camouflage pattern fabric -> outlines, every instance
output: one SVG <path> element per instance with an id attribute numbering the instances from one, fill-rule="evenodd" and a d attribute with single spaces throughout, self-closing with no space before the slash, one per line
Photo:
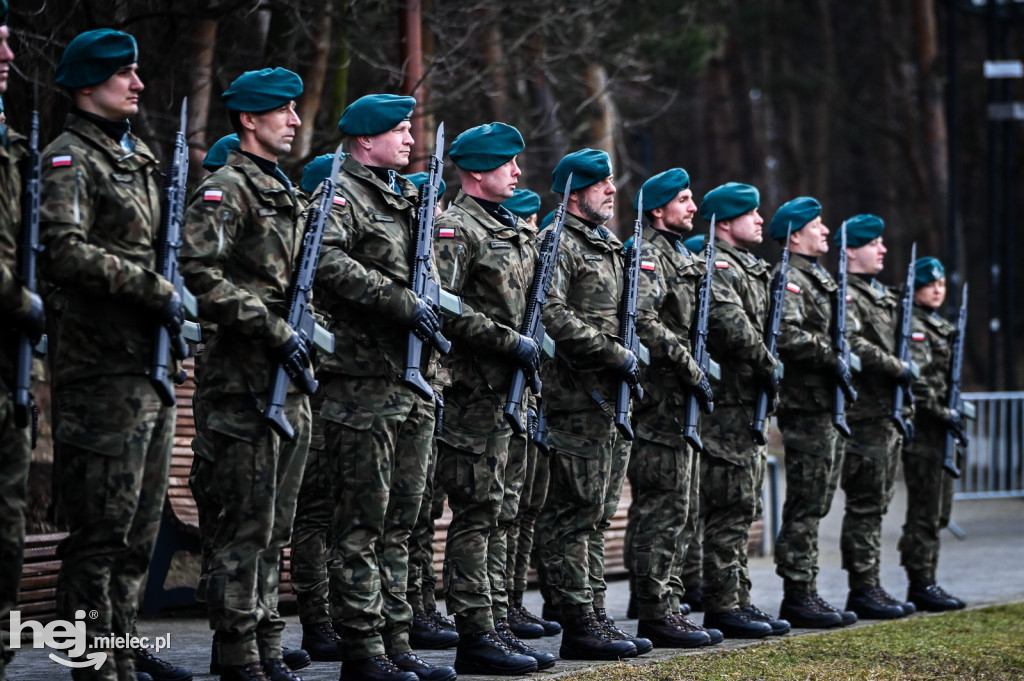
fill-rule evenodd
<path id="1" fill-rule="evenodd" d="M 545 503 L 550 477 L 550 469 L 547 455 L 541 452 L 534 442 L 527 443 L 527 434 L 513 436 L 513 446 L 524 446 L 526 450 L 526 468 L 518 513 L 508 532 L 507 543 L 506 585 L 508 591 L 523 592 L 528 588 L 527 575 L 530 564 L 530 558 L 535 543 L 537 519 Z M 521 437 L 523 444 L 517 444 Z"/>
<path id="2" fill-rule="evenodd" d="M 508 598 L 506 588 L 507 532 L 516 515 L 525 472 L 525 446 L 510 451 L 511 430 L 503 416 L 504 401 L 516 365 L 509 355 L 517 345 L 537 255 L 531 232 L 511 213 L 501 213 L 499 218 L 487 212 L 477 200 L 460 192 L 450 208 L 437 220 L 436 244 L 438 277 L 444 286 L 463 299 L 463 315 L 446 323 L 445 332 L 453 342 L 452 351 L 441 360 L 451 376 L 451 385 L 445 389 L 445 421 L 438 448 L 438 468 L 454 516 L 448 528 L 444 572 L 445 597 L 448 612 L 453 614 L 460 634 L 493 630 L 495 620 L 507 617 Z"/>
<path id="3" fill-rule="evenodd" d="M 669 581 L 670 601 L 670 610 L 675 611 L 682 602 L 684 594 L 689 591 L 694 591 L 702 588 L 703 572 L 703 551 L 704 537 L 703 526 L 698 517 L 695 528 L 684 527 L 684 532 L 688 534 L 689 538 L 686 544 L 683 557 L 674 559 Z M 700 460 L 698 456 L 695 460 L 699 467 Z"/>
<path id="4" fill-rule="evenodd" d="M 28 146 L 26 138 L 7 127 L 7 145 L 0 144 L 0 315 L 6 322 L 0 330 L 0 377 L 13 377 L 18 326 L 10 321 L 24 316 L 32 306 L 29 294 L 17 275 L 17 263 L 18 243 L 21 231 L 21 200 L 22 184 L 19 164 L 28 153 Z M 6 399 L 6 393 L 0 399 Z"/>
<path id="5" fill-rule="evenodd" d="M 847 421 L 890 418 L 896 381 L 902 369 L 902 364 L 896 355 L 895 339 L 899 318 L 899 299 L 894 291 L 873 279 L 869 282 L 859 275 L 850 275 L 848 293 L 850 300 L 848 313 L 855 323 L 850 324 L 848 335 L 852 352 L 861 359 L 862 371 L 853 373 L 853 382 L 859 398 L 847 407 Z M 857 452 L 854 442 L 857 438 L 853 437 L 846 447 L 847 452 Z"/>
<path id="6" fill-rule="evenodd" d="M 952 360 L 952 344 L 955 339 L 956 327 L 928 308 L 915 305 L 910 346 L 913 359 L 921 369 L 921 376 L 912 384 L 915 400 L 915 437 L 903 445 L 902 457 L 908 496 L 906 518 L 898 545 L 901 563 L 912 581 L 929 581 L 935 579 L 940 549 L 940 531 L 949 525 L 955 481 L 942 467 L 947 429 L 943 420 L 947 412 L 948 378 Z"/>
<path id="7" fill-rule="evenodd" d="M 297 433 L 294 442 L 285 442 L 266 425 L 262 412 L 276 364 L 270 349 L 282 344 L 292 334 L 285 320 L 292 268 L 301 249 L 302 225 L 298 223 L 299 206 L 292 191 L 277 174 L 268 174 L 240 151 L 232 151 L 223 167 L 202 181 L 186 208 L 180 267 L 189 289 L 196 295 L 202 319 L 217 326 L 205 347 L 198 392 L 205 428 L 197 428 L 197 434 L 207 439 L 213 459 L 204 481 L 209 487 L 209 506 L 216 508 L 216 526 L 210 538 L 210 558 L 206 594 L 210 623 L 221 644 L 221 664 L 233 667 L 280 655 L 283 622 L 278 611 L 279 565 L 282 551 L 288 544 L 309 443 L 311 424 L 309 399 L 290 384 L 284 412 Z"/>
<path id="8" fill-rule="evenodd" d="M 778 343 L 780 358 L 787 369 L 781 384 L 777 420 L 785 449 L 786 498 L 783 505 L 782 522 L 775 546 L 776 573 L 783 578 L 786 592 L 815 588 L 818 569 L 818 531 L 821 519 L 828 513 L 839 478 L 843 444 L 831 422 L 831 415 L 834 380 L 830 369 L 836 361 L 829 334 L 834 293 L 837 287 L 830 275 L 812 259 L 795 253 L 791 259 Z"/>

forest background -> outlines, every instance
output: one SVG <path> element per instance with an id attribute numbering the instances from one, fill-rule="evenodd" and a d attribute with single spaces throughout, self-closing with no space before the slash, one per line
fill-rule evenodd
<path id="1" fill-rule="evenodd" d="M 5 103 L 9 124 L 26 133 L 36 90 L 43 145 L 58 135 L 71 100 L 53 81 L 54 69 L 67 42 L 84 30 L 109 26 L 135 35 L 140 45 L 139 72 L 146 86 L 134 130 L 164 159 L 171 150 L 181 99 L 188 95 L 192 182 L 199 182 L 205 149 L 231 129 L 219 96 L 240 72 L 277 65 L 300 73 L 306 86 L 298 109 L 304 124 L 283 169 L 296 181 L 310 158 L 333 150 L 341 137 L 335 126 L 345 106 L 361 95 L 378 92 L 408 93 L 418 98 L 414 171 L 422 169 L 438 123 L 444 121 L 449 142 L 467 127 L 497 119 L 517 126 L 525 137 L 520 185 L 542 194 L 542 215 L 555 206 L 550 172 L 563 154 L 589 145 L 611 153 L 619 192 L 615 224 L 620 234 L 633 225 L 633 197 L 646 177 L 676 165 L 688 169 L 696 199 L 728 180 L 758 186 L 766 224 L 781 203 L 798 195 L 815 195 L 824 205 L 823 219 L 833 230 L 853 214 L 870 212 L 885 219 L 888 254 L 882 281 L 898 286 L 905 274 L 911 246 L 948 264 L 952 315 L 962 281 L 970 281 L 970 342 L 967 347 L 966 387 L 1014 390 L 1021 382 L 1024 363 L 1015 362 L 1024 334 L 1024 314 L 1014 314 L 1022 280 L 1014 237 L 1015 215 L 1024 215 L 1024 193 L 1018 191 L 1024 157 L 1020 120 L 991 125 L 987 117 L 992 99 L 1023 100 L 1022 80 L 986 81 L 982 74 L 986 57 L 1023 58 L 1024 1 L 1016 0 L 591 0 L 580 2 L 541 0 L 291 0 L 11 0 L 10 26 L 16 59 Z M 757 253 L 775 262 L 780 248 L 765 242 Z M 457 176 L 447 164 L 448 199 L 454 198 Z"/>

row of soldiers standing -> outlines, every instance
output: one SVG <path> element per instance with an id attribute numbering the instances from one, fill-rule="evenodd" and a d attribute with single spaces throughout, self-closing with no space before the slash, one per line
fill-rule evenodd
<path id="1" fill-rule="evenodd" d="M 908 611 L 878 584 L 878 535 L 900 447 L 883 405 L 894 381 L 911 382 L 910 367 L 892 354 L 892 295 L 870 278 L 881 270 L 881 221 L 868 215 L 850 221 L 847 237 L 854 271 L 852 341 L 866 368 L 851 381 L 863 394 L 846 451 L 831 425 L 827 395 L 837 378 L 851 384 L 850 370 L 827 341 L 833 280 L 815 261 L 829 249 L 817 201 L 801 197 L 779 208 L 768 231 L 795 254 L 778 348 L 788 370 L 779 384 L 776 358 L 763 346 L 769 267 L 748 251 L 762 240 L 757 189 L 731 182 L 706 194 L 700 212 L 717 220 L 708 338 L 723 375 L 713 380 L 689 353 L 689 330 L 702 263 L 682 245 L 697 210 L 685 170 L 673 168 L 646 181 L 636 329 L 651 356 L 649 368 L 618 340 L 625 267 L 622 244 L 605 226 L 614 215 L 616 188 L 608 154 L 588 148 L 565 156 L 554 170 L 552 191 L 565 194 L 562 239 L 543 317 L 556 357 L 541 362 L 541 346 L 520 329 L 539 254 L 536 230 L 502 205 L 516 190 L 523 139 L 514 127 L 496 122 L 464 131 L 449 147 L 462 189 L 436 223 L 434 264 L 440 285 L 461 298 L 461 315 L 447 319 L 409 289 L 419 191 L 400 171 L 409 163 L 414 98 L 384 95 L 362 97 L 347 108 L 338 126 L 350 145 L 337 177 L 316 273 L 315 305 L 336 346 L 314 359 L 319 388 L 312 400 L 295 380 L 282 406 L 295 437 L 281 437 L 262 417 L 267 393 L 278 366 L 299 377 L 314 367 L 308 340 L 285 321 L 294 266 L 303 244 L 304 203 L 276 164 L 294 140 L 301 78 L 280 68 L 243 73 L 223 95 L 238 141 L 188 201 L 180 269 L 196 300 L 205 342 L 197 363 L 195 462 L 191 482 L 201 514 L 205 570 L 197 594 L 209 607 L 215 667 L 224 679 L 289 679 L 309 658 L 283 648 L 276 593 L 281 552 L 292 541 L 293 578 L 303 611 L 304 645 L 319 659 L 341 659 L 342 680 L 449 681 L 460 673 L 517 675 L 551 667 L 556 659 L 519 639 L 562 631 L 560 656 L 569 659 L 618 659 L 662 647 L 697 647 L 723 639 L 786 633 L 790 625 L 824 627 Z M 64 131 L 43 153 L 40 266 L 45 284 L 60 496 L 69 513 L 70 534 L 62 544 L 58 607 L 68 620 L 80 609 L 99 613 L 85 623 L 90 636 L 131 633 L 165 495 L 175 411 L 160 401 L 148 380 L 154 324 L 179 334 L 184 320 L 183 298 L 154 268 L 160 194 L 156 160 L 126 122 L 138 109 L 137 45 L 129 34 L 99 29 L 72 40 L 58 65 L 57 80 L 75 102 Z M 960 416 L 940 404 L 951 328 L 932 313 L 941 303 L 942 266 L 927 258 L 918 272 L 922 348 L 918 438 L 904 450 L 905 470 L 922 480 L 901 545 L 911 582 L 910 600 L 929 609 L 963 606 L 934 583 L 938 528 L 947 520 L 950 487 L 935 463 L 934 439 Z M 757 386 L 777 388 L 789 489 L 775 561 L 786 588 L 779 619 L 750 603 L 745 547 L 764 475 L 765 447 L 752 441 L 747 427 Z M 605 610 L 604 535 L 628 476 L 633 490 L 626 553 L 639 627 L 636 636 L 620 630 Z M 43 332 L 43 301 L 8 274 L 19 217 L 17 160 L 25 141 L 6 131 L 3 312 L 33 336 Z M 848 499 L 843 551 L 851 588 L 848 612 L 833 608 L 816 595 L 817 523 L 828 509 L 841 472 Z M 704 524 L 704 628 L 681 611 L 681 562 L 700 517 Z M 521 406 L 522 423 L 546 422 L 546 441 L 512 431 L 503 412 L 510 376 L 517 369 L 540 373 L 544 389 Z M 132 679 L 137 661 L 158 678 L 187 678 L 143 651 L 111 649 L 100 667 L 75 669 L 74 678 Z M 452 511 L 442 582 L 451 624 L 435 610 L 429 548 L 434 516 L 445 493 Z M 433 348 L 441 332 L 452 340 L 450 353 L 425 352 L 421 369 L 431 388 L 426 394 L 401 380 L 410 330 Z M 616 429 L 608 400 L 622 382 L 646 392 L 633 406 L 634 441 Z M 534 521 L 536 562 L 546 601 L 544 620 L 521 606 Z M 703 455 L 683 438 L 681 414 L 687 396 L 704 406 Z M 14 427 L 4 402 L 4 443 L 27 470 L 28 429 Z M 426 664 L 412 650 L 457 645 L 454 668 Z M 2 549 L 21 559 L 16 522 Z M 312 207 L 331 183 L 310 186 Z"/>

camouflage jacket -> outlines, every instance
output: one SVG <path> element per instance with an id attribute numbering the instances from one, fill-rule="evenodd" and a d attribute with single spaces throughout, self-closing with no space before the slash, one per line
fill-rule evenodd
<path id="1" fill-rule="evenodd" d="M 18 327 L 10 321 L 11 317 L 20 317 L 27 313 L 31 305 L 29 293 L 17 275 L 17 262 L 18 246 L 21 230 L 21 174 L 19 164 L 29 152 L 26 138 L 7 127 L 7 146 L 0 144 L 0 316 L 5 320 L 0 333 L 0 376 L 6 377 L 13 376 Z"/>
<path id="2" fill-rule="evenodd" d="M 58 325 L 59 358 L 51 357 L 56 382 L 90 379 L 101 375 L 145 374 L 149 371 L 157 322 L 156 314 L 168 301 L 174 288 L 156 272 L 156 255 L 154 247 L 160 225 L 161 179 L 154 156 L 145 144 L 133 136 L 135 151 L 128 151 L 90 121 L 70 113 L 63 132 L 43 150 L 40 203 L 40 275 L 61 300 L 63 310 Z"/>
<path id="3" fill-rule="evenodd" d="M 895 380 L 903 366 L 895 353 L 895 335 L 898 322 L 899 298 L 892 290 L 873 279 L 870 283 L 861 276 L 850 274 L 848 289 L 850 300 L 848 311 L 856 323 L 850 323 L 848 329 L 851 352 L 857 355 L 861 362 L 861 371 L 853 373 L 854 388 L 858 391 L 858 400 L 846 406 L 850 421 L 889 417 L 896 384 Z"/>
<path id="4" fill-rule="evenodd" d="M 801 255 L 793 254 L 787 274 L 787 289 L 783 301 L 783 311 L 778 342 L 779 358 L 784 363 L 785 371 L 780 390 L 780 411 L 824 411 L 832 408 L 835 381 L 831 369 L 836 361 L 830 334 L 833 306 L 837 285 L 828 272 L 818 264 Z"/>
<path id="5" fill-rule="evenodd" d="M 767 263 L 748 252 L 720 239 L 715 239 L 716 254 L 710 301 L 708 347 L 712 356 L 721 366 L 721 380 L 712 383 L 716 406 L 754 405 L 759 387 L 756 376 L 769 374 L 774 369 L 775 361 L 764 344 L 771 275 Z"/>
<path id="6" fill-rule="evenodd" d="M 437 221 L 435 248 L 438 267 L 438 278 L 444 287 L 463 298 L 462 317 L 445 322 L 445 333 L 453 343 L 452 351 L 442 358 L 442 364 L 450 370 L 453 390 L 469 392 L 482 386 L 504 398 L 516 364 L 508 355 L 516 348 L 519 329 L 522 323 L 537 256 L 532 237 L 521 221 L 513 216 L 515 226 L 504 225 L 487 213 L 476 200 L 460 191 L 454 202 Z"/>
<path id="7" fill-rule="evenodd" d="M 920 368 L 920 377 L 914 381 L 912 388 L 915 399 L 915 424 L 919 433 L 924 429 L 940 429 L 945 433 L 944 420 L 948 412 L 949 375 L 951 370 L 953 345 L 956 335 L 956 327 L 928 308 L 915 305 L 913 312 L 912 334 L 910 341 L 911 357 Z M 907 448 L 912 449 L 912 440 Z"/>
<path id="8" fill-rule="evenodd" d="M 336 340 L 335 354 L 321 359 L 320 369 L 326 372 L 351 376 L 382 376 L 401 381 L 410 327 L 417 299 L 410 288 L 415 242 L 417 192 L 414 184 L 400 175 L 396 176 L 399 192 L 392 190 L 373 173 L 350 155 L 345 155 L 337 181 L 336 196 L 326 228 L 317 271 L 316 290 L 318 305 L 329 320 Z M 424 376 L 429 380 L 433 374 L 432 353 L 424 352 Z M 319 188 L 310 199 L 310 206 L 319 201 Z"/>
<path id="9" fill-rule="evenodd" d="M 700 382 L 702 371 L 690 354 L 690 327 L 693 315 L 697 289 L 704 271 L 703 262 L 688 251 L 682 244 L 682 240 L 673 241 L 667 234 L 647 225 L 643 231 L 641 243 L 641 270 L 638 278 L 637 335 L 650 352 L 651 364 L 644 372 L 643 383 L 645 395 L 636 411 L 644 412 L 666 403 L 676 407 L 685 404 L 684 388 Z"/>
<path id="10" fill-rule="evenodd" d="M 298 222 L 299 208 L 294 193 L 239 151 L 231 151 L 225 165 L 206 178 L 195 191 L 186 210 L 180 268 L 189 289 L 196 295 L 202 320 L 216 324 L 215 334 L 206 343 L 202 388 L 204 397 L 225 394 L 251 394 L 261 401 L 266 397 L 277 364 L 269 350 L 285 342 L 292 334 L 287 323 L 287 296 L 293 269 L 302 245 L 302 224 Z"/>
<path id="11" fill-rule="evenodd" d="M 558 260 L 543 317 L 547 333 L 556 344 L 556 359 L 542 364 L 545 410 L 548 415 L 598 408 L 592 391 L 613 408 L 618 381 L 615 370 L 625 362 L 627 352 L 618 339 L 624 274 L 621 242 L 603 227 L 594 227 L 567 213 L 559 244 Z"/>

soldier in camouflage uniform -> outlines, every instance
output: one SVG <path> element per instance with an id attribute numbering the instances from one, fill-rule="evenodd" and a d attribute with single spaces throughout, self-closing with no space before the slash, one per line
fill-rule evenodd
<path id="1" fill-rule="evenodd" d="M 57 549 L 61 564 L 57 593 L 58 617 L 74 621 L 76 611 L 97 611 L 99 617 L 85 619 L 86 637 L 132 634 L 140 585 L 148 570 L 166 490 L 176 409 L 163 404 L 148 379 L 156 329 L 163 323 L 173 334 L 181 330 L 182 304 L 171 283 L 157 274 L 154 245 L 160 222 L 160 180 L 155 159 L 146 145 L 130 133 L 127 118 L 137 113 L 142 83 L 137 74 L 137 47 L 133 36 L 105 29 L 80 34 L 68 45 L 57 68 L 56 81 L 71 91 L 75 103 L 62 134 L 43 151 L 40 228 L 40 275 L 47 285 L 61 289 L 64 310 L 55 342 L 62 352 L 52 367 L 55 422 L 54 442 L 61 499 L 68 510 L 69 534 Z M 134 679 L 132 649 L 108 650 L 100 668 L 73 669 L 74 679 Z"/>
<path id="2" fill-rule="evenodd" d="M 645 396 L 634 407 L 635 435 L 628 470 L 633 495 L 625 541 L 625 560 L 630 573 L 630 588 L 637 601 L 638 634 L 651 640 L 656 647 L 689 648 L 710 644 L 712 636 L 678 614 L 678 603 L 673 604 L 668 586 L 672 567 L 687 544 L 683 529 L 694 526 L 688 515 L 697 513 L 698 494 L 697 457 L 683 436 L 683 414 L 685 402 L 692 390 L 706 410 L 714 400 L 708 379 L 689 353 L 689 331 L 697 288 L 704 268 L 699 260 L 683 246 L 682 236 L 693 229 L 693 217 L 697 209 L 693 200 L 689 175 L 679 167 L 651 177 L 641 186 L 647 223 L 642 235 L 636 334 L 651 353 L 651 365 L 644 373 Z"/>
<path id="3" fill-rule="evenodd" d="M 949 376 L 952 362 L 952 348 L 957 328 L 937 314 L 946 296 L 945 270 L 940 261 L 930 256 L 915 261 L 914 312 L 910 347 L 913 360 L 920 368 L 920 377 L 912 385 L 915 398 L 915 437 L 904 444 L 902 457 L 908 497 L 906 519 L 898 546 L 909 581 L 907 599 L 922 611 L 941 611 L 965 608 L 965 602 L 945 591 L 936 581 L 941 530 L 949 525 L 954 484 L 952 476 L 945 471 L 942 465 L 947 434 L 950 430 L 963 432 L 962 414 L 948 407 Z"/>
<path id="4" fill-rule="evenodd" d="M 784 594 L 779 617 L 798 627 L 820 628 L 845 625 L 856 621 L 855 614 L 838 611 L 817 594 L 816 577 L 818 570 L 818 528 L 821 519 L 828 513 L 838 481 L 843 445 L 832 423 L 833 390 L 839 376 L 849 378 L 849 367 L 833 349 L 830 334 L 836 282 L 816 260 L 828 251 L 828 228 L 821 222 L 821 205 L 812 197 L 798 197 L 782 205 L 770 222 L 769 236 L 783 243 L 789 228 L 791 257 L 778 342 L 779 358 L 787 368 L 780 389 L 777 419 L 785 448 L 786 492 L 781 525 L 775 548 L 776 572 L 784 579 Z"/>
<path id="5" fill-rule="evenodd" d="M 438 280 L 463 300 L 464 314 L 446 325 L 445 331 L 453 341 L 452 351 L 441 360 L 451 374 L 451 385 L 444 390 L 445 420 L 438 441 L 438 477 L 443 484 L 453 516 L 448 528 L 443 577 L 447 610 L 453 614 L 460 638 L 454 667 L 459 673 L 522 674 L 553 666 L 555 656 L 528 648 L 507 627 L 508 600 L 505 569 L 507 560 L 506 533 L 515 516 L 525 471 L 525 446 L 510 451 L 511 428 L 502 414 L 509 385 L 517 366 L 528 372 L 537 371 L 540 350 L 534 339 L 520 334 L 537 255 L 532 236 L 500 202 L 510 197 L 521 175 L 515 158 L 525 145 L 517 129 L 500 122 L 468 129 L 454 140 L 449 153 L 459 172 L 463 189 L 437 223 Z"/>
<path id="6" fill-rule="evenodd" d="M 440 328 L 436 314 L 409 289 L 415 239 L 417 196 L 415 185 L 397 172 L 407 164 L 413 143 L 408 119 L 416 102 L 412 97 L 368 95 L 349 105 L 338 126 L 351 142 L 337 179 L 336 195 L 325 233 L 317 274 L 317 302 L 336 338 L 336 352 L 320 360 L 322 403 L 320 410 L 336 505 L 331 547 L 336 554 L 330 572 L 331 617 L 342 639 L 342 680 L 446 680 L 456 673 L 449 667 L 428 666 L 412 652 L 408 638 L 413 614 L 406 597 L 408 577 L 408 544 L 425 489 L 435 420 L 433 396 L 424 395 L 402 380 L 410 330 L 427 339 Z M 428 381 L 433 377 L 430 343 L 425 344 L 422 371 Z"/>
<path id="7" fill-rule="evenodd" d="M 28 290 L 18 276 L 16 266 L 21 220 L 22 179 L 19 164 L 29 153 L 27 139 L 0 122 L 0 316 L 4 321 L 0 336 L 0 626 L 0 681 L 7 679 L 5 670 L 13 655 L 8 645 L 9 614 L 17 603 L 22 566 L 25 531 L 25 504 L 30 458 L 31 424 L 20 428 L 15 424 L 13 396 L 18 337 L 25 332 L 33 342 L 39 339 L 45 328 L 43 304 L 39 295 Z M 9 66 L 15 56 L 8 43 L 7 0 L 0 0 L 0 88 L 0 97 L 6 91 Z"/>
<path id="8" fill-rule="evenodd" d="M 714 383 L 715 410 L 703 418 L 701 435 L 704 446 L 700 462 L 700 511 L 704 527 L 702 604 L 705 612 L 704 625 L 716 627 L 728 638 L 755 638 L 788 632 L 789 623 L 775 619 L 751 604 L 747 555 L 750 525 L 758 517 L 768 449 L 754 441 L 749 430 L 760 387 L 767 388 L 773 396 L 777 385 L 776 362 L 763 342 L 768 311 L 770 275 L 768 265 L 748 250 L 761 243 L 763 219 L 758 212 L 760 192 L 749 184 L 729 183 L 708 192 L 700 206 L 703 218 L 716 217 L 715 257 L 710 298 L 708 347 L 721 368 L 721 379 Z"/>
<path id="9" fill-rule="evenodd" d="M 858 399 L 847 407 L 847 420 L 852 434 L 846 443 L 840 483 L 846 498 L 841 535 L 842 565 L 847 571 L 850 591 L 846 607 L 863 619 L 894 619 L 913 612 L 914 606 L 897 601 L 880 586 L 881 529 L 882 519 L 892 498 L 902 438 L 892 417 L 893 395 L 898 383 L 909 384 L 912 379 L 910 366 L 894 355 L 896 328 L 899 323 L 899 297 L 874 277 L 883 270 L 886 249 L 882 236 L 884 222 L 875 215 L 861 214 L 845 220 L 849 281 L 851 329 L 849 340 L 852 352 L 860 358 L 862 369 L 853 380 Z M 832 242 L 839 247 L 841 235 L 837 233 Z"/>
<path id="10" fill-rule="evenodd" d="M 560 656 L 567 659 L 616 659 L 650 651 L 651 643 L 647 639 L 628 637 L 608 620 L 603 599 L 604 527 L 608 510 L 618 506 L 628 457 L 628 444 L 614 426 L 611 401 L 621 380 L 639 383 L 639 365 L 636 356 L 617 341 L 623 283 L 622 243 L 603 225 L 614 216 L 615 184 L 607 153 L 586 148 L 563 157 L 554 171 L 552 190 L 561 193 L 571 172 L 573 176 L 558 254 L 558 262 L 543 315 L 544 324 L 558 351 L 555 359 L 542 365 L 551 473 L 548 499 L 537 525 L 545 527 L 539 561 L 546 566 L 546 579 L 555 605 L 561 608 L 563 628 Z"/>
<path id="11" fill-rule="evenodd" d="M 295 376 L 309 368 L 308 347 L 286 321 L 288 288 L 302 242 L 299 206 L 291 184 L 275 164 L 288 150 L 300 121 L 294 110 L 295 99 L 303 91 L 300 77 L 282 68 L 243 73 L 222 96 L 239 138 L 239 149 L 228 154 L 224 167 L 203 180 L 186 210 L 180 270 L 198 299 L 200 317 L 218 326 L 206 346 L 199 392 L 205 431 L 209 437 L 218 508 L 206 592 L 211 628 L 219 645 L 221 679 L 298 679 L 282 659 L 281 635 L 285 624 L 278 612 L 279 562 L 289 537 L 310 436 L 309 398 L 291 384 L 283 409 L 296 434 L 289 442 L 270 429 L 262 414 L 271 383 L 279 365 Z"/>

